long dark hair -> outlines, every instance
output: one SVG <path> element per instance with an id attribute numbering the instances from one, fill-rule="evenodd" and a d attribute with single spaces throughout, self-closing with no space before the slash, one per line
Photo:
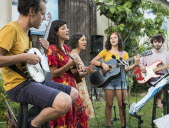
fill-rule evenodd
<path id="1" fill-rule="evenodd" d="M 71 49 L 77 48 L 78 44 L 78 40 L 82 37 L 83 37 L 83 34 L 79 32 L 74 34 L 70 37 L 69 43 L 69 47 L 70 45 Z"/>
<path id="2" fill-rule="evenodd" d="M 123 41 L 121 37 L 118 33 L 116 33 L 118 37 L 118 50 L 121 51 L 123 50 Z M 110 40 L 110 36 L 113 34 L 110 34 L 107 39 L 105 46 L 106 50 L 111 50 L 112 46 Z"/>
<path id="3" fill-rule="evenodd" d="M 55 34 L 58 32 L 59 28 L 65 24 L 66 24 L 66 21 L 62 20 L 54 20 L 51 25 L 48 37 L 47 41 L 48 39 L 50 46 L 52 44 L 56 45 L 58 49 L 62 51 L 62 50 L 59 44 L 59 39 L 57 35 Z"/>

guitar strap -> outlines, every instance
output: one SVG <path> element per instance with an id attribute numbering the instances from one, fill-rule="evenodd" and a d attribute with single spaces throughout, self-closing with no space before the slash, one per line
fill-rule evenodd
<path id="1" fill-rule="evenodd" d="M 15 65 L 13 65 L 9 66 L 10 69 L 16 72 L 20 75 L 25 78 L 28 78 L 28 76 L 21 70 Z"/>
<path id="2" fill-rule="evenodd" d="M 124 59 L 123 58 L 123 51 L 120 51 L 119 54 L 120 54 L 120 58 Z"/>

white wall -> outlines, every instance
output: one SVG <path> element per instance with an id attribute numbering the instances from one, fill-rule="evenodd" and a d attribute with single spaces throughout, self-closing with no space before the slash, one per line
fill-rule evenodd
<path id="1" fill-rule="evenodd" d="M 104 37 L 104 44 L 105 42 L 106 41 L 107 37 L 104 32 L 108 27 L 108 20 L 104 15 L 100 16 L 100 11 L 101 10 L 97 11 L 97 35 L 103 35 Z"/>
<path id="2" fill-rule="evenodd" d="M 11 21 L 11 17 L 12 11 L 11 12 L 12 6 L 12 0 L 1 0 L 0 5 L 1 12 L 0 15 L 0 29 L 6 24 L 10 21 Z M 0 68 L 0 72 L 1 74 L 1 70 Z"/>
<path id="3" fill-rule="evenodd" d="M 6 24 L 10 21 L 11 21 L 12 7 L 12 0 L 1 0 L 0 5 L 1 12 L 0 15 L 0 29 Z"/>

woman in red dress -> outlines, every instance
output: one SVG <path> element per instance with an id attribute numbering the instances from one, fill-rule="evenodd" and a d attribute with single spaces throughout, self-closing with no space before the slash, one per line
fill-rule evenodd
<path id="1" fill-rule="evenodd" d="M 76 58 L 75 58 L 72 60 L 69 56 L 70 51 L 69 47 L 65 44 L 65 41 L 69 39 L 69 29 L 68 29 L 65 21 L 60 20 L 56 20 L 52 22 L 49 34 L 48 39 L 50 45 L 47 53 L 50 70 L 52 76 L 51 80 L 57 82 L 76 88 L 76 83 L 72 73 L 71 72 L 70 68 L 75 65 L 76 65 Z M 76 101 L 75 103 L 72 103 L 72 106 L 70 110 L 64 115 L 50 122 L 50 124 L 51 128 L 88 128 L 88 120 L 86 112 L 81 99 L 80 100 L 80 96 Z"/>

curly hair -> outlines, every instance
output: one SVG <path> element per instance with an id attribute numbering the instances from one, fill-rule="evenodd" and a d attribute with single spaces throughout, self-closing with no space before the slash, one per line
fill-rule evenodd
<path id="1" fill-rule="evenodd" d="M 18 12 L 23 15 L 26 16 L 28 15 L 30 7 L 31 8 L 32 7 L 34 9 L 35 13 L 39 12 L 40 10 L 40 1 L 44 1 L 46 4 L 46 1 L 44 0 L 18 0 Z"/>
<path id="2" fill-rule="evenodd" d="M 163 36 L 159 34 L 157 35 L 152 36 L 150 41 L 152 45 L 153 43 L 153 41 L 156 40 L 159 42 L 163 41 L 162 42 L 163 44 L 165 40 Z"/>
<path id="3" fill-rule="evenodd" d="M 51 24 L 51 25 L 48 37 L 47 41 L 48 39 L 50 46 L 52 44 L 56 45 L 59 50 L 63 51 L 60 46 L 59 43 L 59 39 L 57 35 L 55 34 L 58 32 L 59 28 L 65 24 L 66 24 L 66 21 L 62 20 L 54 20 Z"/>
<path id="4" fill-rule="evenodd" d="M 73 50 L 75 48 L 78 46 L 78 40 L 85 35 L 79 32 L 74 34 L 70 37 L 69 44 Z"/>
<path id="5" fill-rule="evenodd" d="M 121 37 L 118 33 L 116 33 L 118 36 L 118 50 L 121 51 L 123 50 L 123 41 Z M 105 46 L 106 50 L 111 50 L 112 46 L 110 40 L 110 36 L 113 34 L 110 34 L 107 39 Z"/>

